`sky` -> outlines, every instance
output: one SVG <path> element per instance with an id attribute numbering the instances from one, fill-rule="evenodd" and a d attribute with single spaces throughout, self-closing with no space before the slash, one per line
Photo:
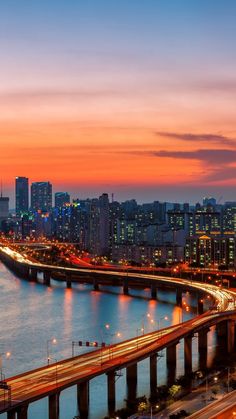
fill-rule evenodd
<path id="1" fill-rule="evenodd" d="M 104 192 L 113 193 L 116 200 L 135 198 L 140 202 L 159 201 L 197 202 L 204 196 L 214 196 L 219 200 L 236 200 L 236 47 L 236 0 L 39 0 L 0 0 L 0 174 L 4 187 L 3 193 L 14 199 L 14 177 L 27 176 L 32 181 L 52 181 L 54 191 L 69 191 L 73 197 L 92 197 Z"/>

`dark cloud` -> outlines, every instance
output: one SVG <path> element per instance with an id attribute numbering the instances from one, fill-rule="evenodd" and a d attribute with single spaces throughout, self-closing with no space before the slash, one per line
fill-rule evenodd
<path id="1" fill-rule="evenodd" d="M 201 150 L 189 151 L 166 151 L 164 150 L 151 152 L 152 156 L 164 158 L 178 159 L 195 160 L 201 161 L 204 167 L 204 172 L 198 175 L 208 182 L 216 182 L 234 179 L 236 178 L 236 167 L 232 165 L 236 162 L 236 150 L 224 149 L 199 149 Z"/>
<path id="2" fill-rule="evenodd" d="M 224 149 L 198 149 L 200 150 L 188 151 L 167 151 L 163 150 L 151 152 L 153 156 L 169 158 L 180 159 L 197 160 L 210 163 L 212 165 L 224 164 L 228 164 L 232 163 L 236 161 L 236 150 Z"/>
<path id="3" fill-rule="evenodd" d="M 215 167 L 211 173 L 207 173 L 205 177 L 207 178 L 207 181 L 212 182 L 217 182 L 222 181 L 235 179 L 236 177 L 236 167 L 226 166 L 223 166 L 219 167 Z"/>
<path id="4" fill-rule="evenodd" d="M 178 140 L 186 141 L 191 142 L 205 142 L 226 145 L 231 146 L 235 146 L 236 144 L 236 140 L 223 135 L 213 134 L 196 134 L 186 133 L 164 132 L 156 132 L 157 135 Z"/>

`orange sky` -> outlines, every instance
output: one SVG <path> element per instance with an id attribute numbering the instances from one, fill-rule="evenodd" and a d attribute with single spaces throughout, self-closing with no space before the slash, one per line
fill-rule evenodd
<path id="1" fill-rule="evenodd" d="M 203 193 L 220 195 L 227 190 L 226 199 L 233 199 L 236 175 L 235 68 L 236 61 L 233 32 L 235 6 L 232 2 L 232 13 L 206 7 L 201 1 L 196 5 L 167 8 L 168 1 L 152 2 L 144 7 L 142 2 L 137 1 L 138 8 L 134 14 L 131 6 L 121 0 L 118 7 L 102 0 L 99 4 L 95 1 L 93 9 L 81 4 L 68 9 L 65 5 L 55 9 L 54 1 L 30 7 L 23 0 L 21 7 L 15 3 L 15 8 L 2 7 L 0 18 L 4 35 L 0 41 L 1 74 L 0 78 L 0 169 L 6 193 L 11 193 L 15 176 L 27 176 L 32 181 L 51 180 L 55 190 L 66 189 L 77 195 L 83 190 L 89 196 L 96 189 L 99 193 L 119 191 L 122 198 L 122 188 L 130 192 L 130 197 L 141 199 L 148 187 L 151 191 L 150 199 L 163 199 L 165 189 L 169 191 L 169 200 L 175 199 L 186 200 L 192 187 L 199 198 Z M 181 196 L 176 192 L 178 188 L 182 188 Z M 164 192 L 157 197 L 156 190 Z"/>

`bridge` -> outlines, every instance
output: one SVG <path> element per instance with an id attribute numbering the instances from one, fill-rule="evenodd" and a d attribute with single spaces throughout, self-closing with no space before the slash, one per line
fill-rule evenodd
<path id="1" fill-rule="evenodd" d="M 108 408 L 111 413 L 115 411 L 115 382 L 117 373 L 122 369 L 126 369 L 127 393 L 127 400 L 135 399 L 138 377 L 137 363 L 149 357 L 150 363 L 150 389 L 153 394 L 157 386 L 157 354 L 166 348 L 166 357 L 167 367 L 170 372 L 168 379 L 169 384 L 174 383 L 176 371 L 176 347 L 180 340 L 184 340 L 184 370 L 188 377 L 192 371 L 192 340 L 194 336 L 198 336 L 199 365 L 201 369 L 205 369 L 207 361 L 207 334 L 211 326 L 216 325 L 220 345 L 225 354 L 232 354 L 235 350 L 235 334 L 236 312 L 235 307 L 236 293 L 231 290 L 223 289 L 212 285 L 174 278 L 159 277 L 151 275 L 127 273 L 125 277 L 129 277 L 153 284 L 167 285 L 175 288 L 180 291 L 179 298 L 183 289 L 209 294 L 216 300 L 215 309 L 202 314 L 186 322 L 124 341 L 107 347 L 103 347 L 88 353 L 48 365 L 7 379 L 5 383 L 6 388 L 0 396 L 0 413 L 7 412 L 8 419 L 27 419 L 27 412 L 29 404 L 44 397 L 48 397 L 49 403 L 49 419 L 57 419 L 59 415 L 59 404 L 60 394 L 64 389 L 77 385 L 77 398 L 81 419 L 88 418 L 89 399 L 89 382 L 95 377 L 103 374 L 107 374 L 107 392 Z M 36 264 L 28 261 L 20 254 L 12 254 L 11 249 L 1 248 L 1 256 L 9 265 L 11 260 L 15 269 L 22 273 L 22 267 L 29 269 L 29 276 L 31 268 L 41 271 L 55 270 L 55 266 Z M 89 275 L 120 277 L 120 272 L 95 270 Z M 6 391 L 11 392 L 11 397 L 6 397 Z M 74 269 L 78 271 L 84 273 L 84 269 Z M 75 268 L 66 268 L 69 272 Z M 58 267 L 59 271 L 65 267 Z"/>

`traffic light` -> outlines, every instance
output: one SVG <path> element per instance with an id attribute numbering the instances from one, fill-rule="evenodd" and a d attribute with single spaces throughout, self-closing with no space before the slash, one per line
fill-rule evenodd
<path id="1" fill-rule="evenodd" d="M 93 342 L 93 346 L 96 347 L 98 347 L 98 342 L 94 341 L 96 342 Z"/>
<path id="2" fill-rule="evenodd" d="M 106 346 L 106 343 L 104 342 L 102 342 L 101 346 L 104 347 Z"/>
<path id="3" fill-rule="evenodd" d="M 80 340 L 78 343 L 79 346 L 82 346 L 83 344 L 82 340 L 81 342 Z"/>
<path id="4" fill-rule="evenodd" d="M 89 347 L 90 346 L 90 342 L 88 341 L 86 341 L 86 346 Z"/>

